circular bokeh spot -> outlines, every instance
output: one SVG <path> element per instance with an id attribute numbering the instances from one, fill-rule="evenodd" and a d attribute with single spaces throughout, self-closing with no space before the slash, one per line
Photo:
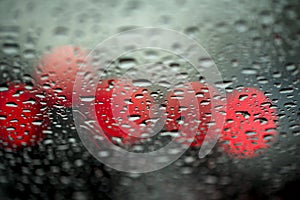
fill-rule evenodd
<path id="1" fill-rule="evenodd" d="M 23 84 L 9 84 L 6 91 L 0 91 L 0 145 L 4 148 L 17 149 L 21 148 L 25 146 L 30 146 L 34 145 L 44 137 L 42 131 L 47 128 L 49 123 L 49 119 L 47 115 L 47 107 L 42 106 L 41 102 L 36 96 L 36 90 L 33 88 L 27 89 L 32 86 L 26 86 Z"/>
<path id="2" fill-rule="evenodd" d="M 212 120 L 212 105 L 211 101 L 213 101 L 213 89 L 204 83 L 196 82 L 190 82 L 192 83 L 187 83 L 182 87 L 176 88 L 167 96 L 166 103 L 167 120 L 166 121 L 165 127 L 167 131 L 176 131 L 181 130 L 180 135 L 175 138 L 184 145 L 186 140 L 190 140 L 193 142 L 189 145 L 197 147 L 201 146 L 204 140 L 209 127 L 209 124 Z M 195 132 L 195 137 L 190 133 Z M 183 87 L 189 85 L 191 87 Z"/>
<path id="3" fill-rule="evenodd" d="M 276 114 L 276 110 L 271 101 L 271 100 L 266 97 L 263 92 L 253 88 L 245 88 L 240 91 L 235 91 L 227 96 L 227 112 L 225 125 L 220 140 L 222 144 L 221 144 L 225 152 L 234 157 L 243 158 L 251 158 L 259 155 L 267 149 L 275 140 L 277 134 L 276 129 L 277 125 L 276 123 L 278 119 Z"/>
<path id="4" fill-rule="evenodd" d="M 97 119 L 99 124 L 105 132 L 110 139 L 117 138 L 121 139 L 124 143 L 133 143 L 138 137 L 142 137 L 144 133 L 147 133 L 146 128 L 151 124 L 150 117 L 150 109 L 153 104 L 153 100 L 149 92 L 146 88 L 142 87 L 138 87 L 134 86 L 130 80 L 122 79 L 111 79 L 107 80 L 103 80 L 98 84 L 95 96 L 95 107 Z"/>
<path id="5" fill-rule="evenodd" d="M 85 57 L 85 52 L 78 47 L 68 46 L 59 46 L 61 47 L 56 47 L 42 57 L 35 69 L 35 78 L 37 82 L 42 89 L 47 95 L 47 101 L 50 107 L 54 106 L 54 105 L 66 107 L 72 107 L 72 96 L 73 88 L 77 72 L 84 61 Z"/>

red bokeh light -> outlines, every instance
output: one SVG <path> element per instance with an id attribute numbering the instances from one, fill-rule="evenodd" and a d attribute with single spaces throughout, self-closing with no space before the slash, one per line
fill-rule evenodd
<path id="1" fill-rule="evenodd" d="M 49 120 L 47 114 L 47 108 L 42 106 L 39 100 L 34 93 L 37 91 L 26 89 L 25 84 L 10 84 L 7 91 L 0 91 L 0 134 L 1 146 L 4 148 L 9 148 L 18 149 L 24 146 L 31 146 L 35 144 L 40 141 L 43 135 L 42 131 L 48 126 Z"/>
<path id="2" fill-rule="evenodd" d="M 226 121 L 220 141 L 223 148 L 230 156 L 241 158 L 248 158 L 257 156 L 270 147 L 270 144 L 275 140 L 277 133 L 275 129 L 277 120 L 276 111 L 272 103 L 264 94 L 264 93 L 254 88 L 245 88 L 240 91 L 235 91 L 228 95 L 227 102 L 228 102 L 227 107 Z"/>
<path id="3" fill-rule="evenodd" d="M 191 146 L 197 147 L 201 146 L 208 130 L 209 123 L 212 119 L 212 102 L 215 91 L 210 87 L 203 83 L 196 82 L 185 83 L 184 87 L 174 89 L 167 97 L 166 102 L 167 121 L 166 122 L 165 127 L 167 131 L 176 131 L 180 130 L 181 135 L 179 136 L 175 139 L 183 144 L 187 144 L 183 141 L 192 140 Z M 192 137 L 192 132 L 196 133 L 195 138 Z"/>
<path id="4" fill-rule="evenodd" d="M 47 101 L 49 104 L 49 106 L 57 105 L 67 107 L 72 107 L 72 96 L 73 88 L 77 73 L 81 64 L 84 63 L 86 53 L 78 47 L 67 46 L 55 47 L 50 53 L 44 55 L 41 60 L 35 71 L 35 77 L 39 85 L 47 95 Z"/>
<path id="5" fill-rule="evenodd" d="M 138 87 L 133 86 L 130 80 L 123 80 L 112 79 L 108 80 L 103 80 L 97 87 L 95 98 L 95 107 L 97 119 L 99 124 L 109 137 L 114 137 L 122 139 L 123 143 L 132 143 L 138 138 L 133 136 L 133 130 L 135 136 L 139 136 L 145 132 L 147 126 L 149 126 L 150 112 L 151 105 L 153 104 L 153 100 L 148 90 L 144 88 Z"/>

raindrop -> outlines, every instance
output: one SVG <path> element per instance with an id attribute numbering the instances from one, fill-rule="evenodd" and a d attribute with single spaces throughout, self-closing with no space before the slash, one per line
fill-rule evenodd
<path id="1" fill-rule="evenodd" d="M 282 90 L 281 88 L 279 92 L 283 94 L 286 94 L 293 93 L 294 89 L 292 88 L 282 88 Z"/>
<path id="2" fill-rule="evenodd" d="M 250 114 L 248 111 L 237 111 L 234 113 L 239 114 L 240 114 L 246 119 L 250 118 L 251 115 Z"/>
<path id="3" fill-rule="evenodd" d="M 132 82 L 134 86 L 139 87 L 148 87 L 152 85 L 151 81 L 146 79 L 139 79 L 137 80 L 133 80 Z"/>
<path id="4" fill-rule="evenodd" d="M 261 24 L 269 25 L 273 23 L 274 21 L 274 20 L 273 16 L 272 16 L 270 11 L 264 10 L 266 11 L 262 11 L 260 14 L 261 18 L 260 21 L 263 23 Z"/>
<path id="5" fill-rule="evenodd" d="M 206 100 L 202 100 L 200 103 L 200 105 L 205 106 L 210 104 L 210 101 Z"/>
<path id="6" fill-rule="evenodd" d="M 268 120 L 267 119 L 262 117 L 263 118 L 258 118 L 254 119 L 254 122 L 258 121 L 261 125 L 267 124 L 268 122 Z"/>
<path id="7" fill-rule="evenodd" d="M 119 60 L 119 67 L 122 69 L 127 69 L 131 68 L 136 67 L 137 64 L 135 59 L 131 58 L 123 58 Z"/>
<path id="8" fill-rule="evenodd" d="M 135 121 L 141 119 L 141 115 L 130 115 L 129 117 L 128 115 L 128 120 L 131 121 Z"/>
<path id="9" fill-rule="evenodd" d="M 0 86 L 0 92 L 8 91 L 8 87 L 6 86 Z"/>
<path id="10" fill-rule="evenodd" d="M 14 43 L 4 43 L 3 46 L 2 51 L 6 54 L 10 55 L 14 55 L 19 54 L 20 48 L 18 44 Z"/>
<path id="11" fill-rule="evenodd" d="M 35 50 L 33 49 L 28 49 L 24 50 L 23 54 L 24 58 L 28 59 L 32 59 L 35 58 L 36 54 Z"/>
<path id="12" fill-rule="evenodd" d="M 294 71 L 296 69 L 296 65 L 292 63 L 290 63 L 286 65 L 286 70 L 289 71 Z"/>
<path id="13" fill-rule="evenodd" d="M 221 82 L 217 82 L 215 83 L 218 88 L 226 88 L 232 85 L 234 83 L 232 81 L 226 80 L 225 82 L 225 80 Z"/>
<path id="14" fill-rule="evenodd" d="M 14 102 L 7 102 L 6 105 L 8 107 L 19 107 L 17 106 L 19 105 Z"/>
<path id="15" fill-rule="evenodd" d="M 136 94 L 135 97 L 137 99 L 141 99 L 145 96 L 142 94 Z"/>
<path id="16" fill-rule="evenodd" d="M 253 136 L 257 134 L 256 132 L 252 131 L 247 131 L 244 133 L 248 136 Z"/>
<path id="17" fill-rule="evenodd" d="M 242 68 L 242 72 L 241 70 L 242 74 L 249 75 L 256 75 L 257 74 L 257 70 L 252 68 L 244 68 L 243 70 Z"/>
<path id="18" fill-rule="evenodd" d="M 43 120 L 36 120 L 38 121 L 33 121 L 32 124 L 36 126 L 41 126 L 43 124 Z"/>
<path id="19" fill-rule="evenodd" d="M 80 100 L 83 102 L 93 102 L 95 100 L 95 96 L 80 96 Z"/>
<path id="20" fill-rule="evenodd" d="M 236 28 L 237 31 L 241 33 L 246 32 L 248 29 L 246 21 L 242 20 L 238 20 L 235 24 Z"/>
<path id="21" fill-rule="evenodd" d="M 199 31 L 198 27 L 188 27 L 187 29 L 186 27 L 185 33 L 190 36 L 194 37 L 198 35 L 197 34 Z"/>
<path id="22" fill-rule="evenodd" d="M 199 64 L 201 67 L 208 68 L 213 66 L 214 65 L 214 61 L 212 59 L 208 58 L 203 58 L 199 60 Z"/>
<path id="23" fill-rule="evenodd" d="M 248 98 L 248 95 L 246 94 L 244 95 L 240 95 L 239 98 L 240 101 L 243 101 Z"/>

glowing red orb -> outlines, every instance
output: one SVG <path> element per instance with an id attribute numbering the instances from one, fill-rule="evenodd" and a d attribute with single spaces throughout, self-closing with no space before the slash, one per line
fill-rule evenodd
<path id="1" fill-rule="evenodd" d="M 85 56 L 85 52 L 78 47 L 67 46 L 55 47 L 50 53 L 44 55 L 41 60 L 35 71 L 35 77 L 38 83 L 47 94 L 47 100 L 50 106 L 57 105 L 67 107 L 71 107 L 72 103 L 72 96 L 73 88 L 77 73 L 81 64 L 84 63 Z"/>
<path id="2" fill-rule="evenodd" d="M 39 100 L 36 96 L 34 90 L 25 88 L 27 87 L 23 84 L 9 84 L 8 90 L 0 91 L 0 144 L 2 148 L 18 149 L 24 146 L 31 146 L 35 144 L 42 139 L 43 135 L 42 131 L 48 126 L 49 120 L 47 115 L 46 108 L 42 106 Z"/>
<path id="3" fill-rule="evenodd" d="M 175 139 L 183 144 L 186 144 L 188 140 L 192 141 L 191 146 L 197 147 L 201 146 L 208 130 L 209 123 L 212 121 L 212 102 L 215 91 L 212 90 L 212 88 L 203 83 L 196 82 L 185 83 L 184 87 L 174 89 L 166 98 L 166 106 L 167 118 L 166 122 L 165 127 L 167 131 L 176 131 L 180 130 L 180 135 Z M 193 137 L 192 133 L 195 133 L 195 137 Z"/>
<path id="4" fill-rule="evenodd" d="M 108 80 L 104 80 L 98 85 L 95 96 L 95 106 L 96 114 L 98 122 L 101 127 L 110 138 L 120 138 L 123 143 L 131 143 L 133 142 L 144 133 L 147 133 L 147 128 L 151 122 L 150 121 L 150 110 L 153 100 L 148 90 L 144 88 L 134 86 L 131 81 L 127 80 L 121 80 L 112 79 Z"/>
<path id="5" fill-rule="evenodd" d="M 275 140 L 277 134 L 276 129 L 277 116 L 276 115 L 276 109 L 268 98 L 264 94 L 264 93 L 254 88 L 245 88 L 240 91 L 235 91 L 227 96 L 227 110 L 225 126 L 220 139 L 223 148 L 230 156 L 241 158 L 248 158 L 258 156 L 270 146 Z"/>

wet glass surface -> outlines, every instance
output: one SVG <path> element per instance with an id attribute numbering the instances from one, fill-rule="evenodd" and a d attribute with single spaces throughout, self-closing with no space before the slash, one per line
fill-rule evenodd
<path id="1" fill-rule="evenodd" d="M 300 5 L 297 1 L 277 0 L 255 1 L 221 1 L 197 0 L 151 1 L 121 0 L 103 1 L 99 0 L 79 1 L 18 1 L 2 0 L 0 4 L 0 122 L 1 126 L 0 173 L 0 199 L 149 199 L 293 199 L 299 193 L 300 107 L 299 103 L 300 69 L 299 65 L 300 39 Z M 69 100 L 73 91 L 67 91 L 69 80 L 76 73 L 68 66 L 81 65 L 85 60 L 85 56 L 94 51 L 99 43 L 117 33 L 141 27 L 155 27 L 175 30 L 199 42 L 211 57 L 200 60 L 199 64 L 209 69 L 214 61 L 222 77 L 214 86 L 226 92 L 228 109 L 226 126 L 218 142 L 205 158 L 198 158 L 199 146 L 203 142 L 201 137 L 177 160 L 165 168 L 145 174 L 121 172 L 103 164 L 93 156 L 83 143 L 74 123 L 72 105 Z M 176 82 L 202 82 L 201 75 L 183 59 L 168 52 L 154 49 L 134 52 L 117 58 L 110 69 L 102 73 L 105 80 L 124 75 L 134 80 L 130 89 L 137 87 L 147 88 L 147 92 L 139 91 L 134 100 L 126 98 L 118 104 L 144 101 L 151 105 L 155 102 L 161 104 L 162 109 L 171 109 L 172 100 L 164 101 L 172 91 L 179 96 L 185 93 L 185 89 L 174 90 L 169 80 L 171 72 L 176 74 L 175 86 L 181 85 Z M 154 140 L 146 140 L 132 146 L 127 144 L 131 139 L 117 133 L 110 140 L 116 145 L 133 152 L 153 151 L 165 145 L 176 132 L 176 126 L 187 122 L 188 118 L 177 118 L 168 116 L 175 124 L 170 123 Z M 241 150 L 230 140 L 240 137 L 239 132 L 244 132 L 250 138 L 252 143 L 247 143 L 246 151 Z M 152 113 L 142 115 L 137 110 L 128 120 L 144 124 Z M 52 69 L 61 55 L 67 55 L 67 69 Z M 89 104 L 92 98 L 87 95 L 80 102 Z M 156 78 L 156 84 L 150 84 L 148 74 Z M 185 48 L 173 42 L 174 51 Z M 205 96 L 201 88 L 196 95 L 198 99 Z M 108 109 L 99 99 L 99 109 Z M 113 52 L 117 46 L 106 47 L 108 52 Z M 186 110 L 191 103 L 176 109 Z M 150 61 L 158 66 L 142 65 Z M 210 104 L 206 101 L 201 101 L 203 107 Z M 99 111 L 97 116 L 99 121 L 103 113 Z M 25 118 L 16 121 L 15 116 Z M 38 113 L 33 117 L 27 113 Z M 260 134 L 264 136 L 261 140 L 257 138 Z M 103 156 L 107 156 L 106 152 L 99 152 Z M 31 107 L 41 101 L 38 107 Z M 148 110 L 141 105 L 140 110 Z M 13 131 L 13 136 L 5 137 Z M 201 133 L 207 130 L 204 126 Z M 243 138 L 239 142 L 246 142 Z"/>

